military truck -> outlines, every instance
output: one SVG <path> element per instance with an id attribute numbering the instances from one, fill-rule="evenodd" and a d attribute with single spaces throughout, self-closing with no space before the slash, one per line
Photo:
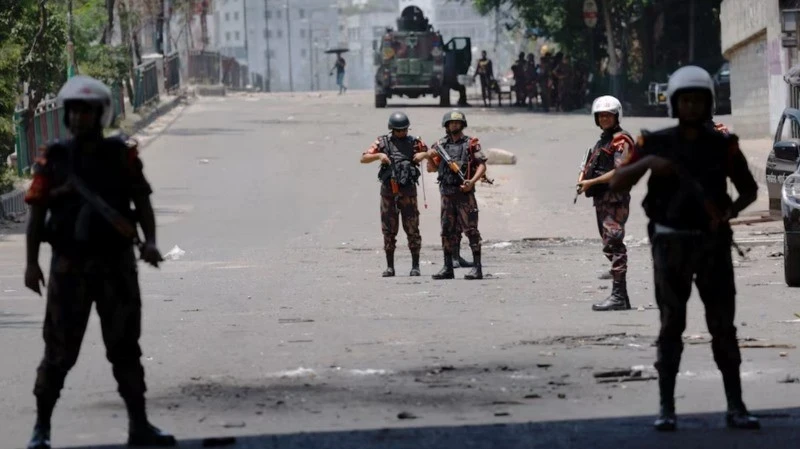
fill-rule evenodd
<path id="1" fill-rule="evenodd" d="M 379 44 L 375 43 L 375 64 L 377 68 L 375 78 L 375 107 L 386 108 L 388 99 L 394 96 L 404 96 L 412 99 L 427 95 L 440 98 L 440 106 L 450 106 L 450 89 L 459 89 L 458 75 L 466 75 L 471 65 L 471 41 L 469 37 L 454 37 L 445 44 L 440 33 L 434 30 L 420 8 L 415 6 L 405 7 L 397 21 L 397 31 L 388 27 Z"/>

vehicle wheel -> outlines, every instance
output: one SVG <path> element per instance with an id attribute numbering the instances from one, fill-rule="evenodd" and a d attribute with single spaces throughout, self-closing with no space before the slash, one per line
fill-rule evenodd
<path id="1" fill-rule="evenodd" d="M 450 99 L 450 88 L 446 86 L 443 86 L 441 90 L 440 97 L 440 106 L 445 107 L 449 107 L 451 106 Z"/>
<path id="2" fill-rule="evenodd" d="M 784 263 L 785 281 L 788 287 L 800 287 L 800 246 L 790 246 L 788 240 L 788 235 L 784 234 Z"/>
<path id="3" fill-rule="evenodd" d="M 385 108 L 387 105 L 387 100 L 385 95 L 377 94 L 375 96 L 375 107 L 378 108 Z"/>

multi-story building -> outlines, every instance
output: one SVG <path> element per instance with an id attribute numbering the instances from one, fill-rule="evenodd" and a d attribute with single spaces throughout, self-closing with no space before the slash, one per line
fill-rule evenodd
<path id="1" fill-rule="evenodd" d="M 722 0 L 720 13 L 722 48 L 723 53 L 730 63 L 731 106 L 733 117 L 734 131 L 740 136 L 748 138 L 759 138 L 772 135 L 778 124 L 782 111 L 790 102 L 789 87 L 782 77 L 792 65 L 800 61 L 797 47 L 784 48 L 783 44 L 782 21 L 782 11 L 800 8 L 800 0 Z M 797 31 L 792 23 L 789 31 Z M 800 21 L 800 15 L 795 20 Z"/>
<path id="2" fill-rule="evenodd" d="M 245 7 L 248 0 L 216 0 L 213 15 L 213 21 L 215 25 L 213 39 L 217 50 L 223 55 L 235 58 L 241 62 L 246 62 L 247 58 L 245 28 L 247 18 L 245 14 Z"/>

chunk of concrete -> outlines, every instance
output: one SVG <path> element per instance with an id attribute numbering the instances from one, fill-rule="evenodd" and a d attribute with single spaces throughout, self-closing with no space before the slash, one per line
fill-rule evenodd
<path id="1" fill-rule="evenodd" d="M 485 152 L 488 159 L 486 164 L 495 165 L 515 165 L 517 161 L 516 156 L 512 153 L 508 151 L 501 149 L 495 148 L 491 148 L 485 151 Z"/>

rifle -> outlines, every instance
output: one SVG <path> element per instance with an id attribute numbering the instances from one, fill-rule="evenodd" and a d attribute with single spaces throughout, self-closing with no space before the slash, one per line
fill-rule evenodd
<path id="1" fill-rule="evenodd" d="M 390 186 L 391 190 L 394 200 L 395 209 L 397 213 L 400 213 L 399 200 L 399 185 L 396 179 L 393 164 L 390 157 L 390 163 L 388 167 L 390 174 Z M 384 150 L 388 149 L 388 140 L 387 136 L 382 136 L 382 141 Z M 388 152 L 386 153 L 389 157 Z"/>
<path id="2" fill-rule="evenodd" d="M 444 150 L 438 143 L 435 147 L 437 152 L 442 159 L 447 165 L 454 173 L 458 174 L 462 182 L 466 182 L 465 176 L 461 171 L 459 165 L 451 159 L 449 155 Z"/>
<path id="3" fill-rule="evenodd" d="M 698 181 L 693 178 L 685 171 L 675 164 L 676 172 L 680 183 L 685 185 L 688 184 L 689 192 L 698 196 L 702 201 L 707 214 L 712 218 L 718 215 L 718 210 L 707 196 L 703 187 Z M 733 238 L 733 233 L 731 228 L 731 244 L 741 258 L 746 259 L 746 254 L 739 245 Z"/>
<path id="4" fill-rule="evenodd" d="M 580 167 L 579 175 L 585 173 L 586 166 L 588 163 L 592 153 L 593 147 L 589 147 L 586 152 L 582 160 Z M 576 204 L 578 198 L 580 194 L 580 186 L 576 184 L 576 193 L 572 204 Z"/>
<path id="5" fill-rule="evenodd" d="M 143 250 L 144 245 L 139 236 L 137 228 L 124 217 L 116 210 L 110 206 L 99 196 L 88 188 L 73 172 L 68 177 L 68 182 L 74 186 L 76 190 L 84 199 L 93 208 L 118 232 L 124 237 L 131 240 L 141 253 Z"/>

